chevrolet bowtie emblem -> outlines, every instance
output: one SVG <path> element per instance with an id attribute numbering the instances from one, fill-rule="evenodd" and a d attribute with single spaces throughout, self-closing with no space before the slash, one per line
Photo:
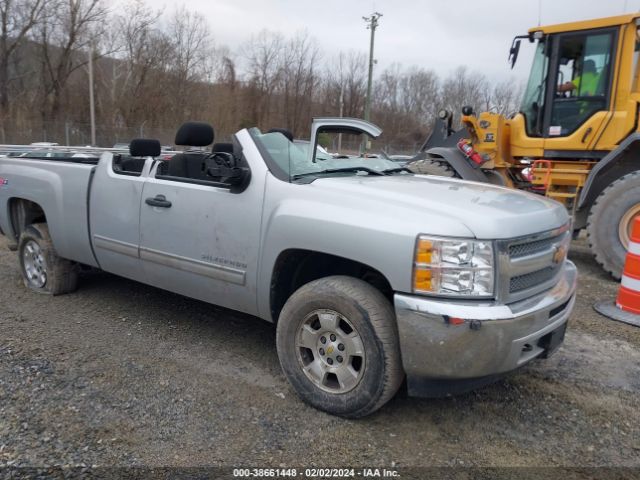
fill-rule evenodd
<path id="1" fill-rule="evenodd" d="M 332 346 L 330 346 L 327 348 L 327 352 L 329 355 L 333 353 L 334 349 L 334 347 Z"/>
<path id="2" fill-rule="evenodd" d="M 562 262 L 565 259 L 566 255 L 566 248 L 562 245 L 556 245 L 554 251 L 553 257 L 552 260 L 554 264 L 558 264 Z"/>

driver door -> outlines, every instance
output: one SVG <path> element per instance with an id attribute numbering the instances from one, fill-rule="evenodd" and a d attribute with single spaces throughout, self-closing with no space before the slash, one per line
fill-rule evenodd
<path id="1" fill-rule="evenodd" d="M 140 255 L 147 282 L 155 286 L 193 298 L 249 313 L 255 313 L 256 293 L 257 261 L 263 197 L 262 181 L 253 179 L 243 191 L 236 192 L 213 182 L 195 181 L 189 178 L 167 177 L 154 170 L 143 187 L 140 217 Z"/>
<path id="2" fill-rule="evenodd" d="M 551 78 L 555 79 L 553 86 L 549 89 L 550 107 L 546 113 L 544 133 L 546 151 L 569 150 L 581 150 L 590 148 L 610 113 L 611 97 L 611 80 L 614 62 L 614 56 L 617 33 L 616 29 L 599 29 L 586 32 L 560 34 L 555 39 L 553 59 L 555 63 Z"/>

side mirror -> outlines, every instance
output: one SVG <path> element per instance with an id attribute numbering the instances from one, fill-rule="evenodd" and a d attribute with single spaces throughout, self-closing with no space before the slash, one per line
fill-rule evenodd
<path id="1" fill-rule="evenodd" d="M 221 152 L 217 152 L 208 157 L 205 161 L 206 170 L 208 175 L 217 179 L 221 182 L 233 186 L 239 186 L 246 182 L 249 176 L 249 169 L 242 167 L 236 157 L 231 153 Z"/>
<path id="2" fill-rule="evenodd" d="M 510 62 L 511 68 L 512 70 L 514 67 L 519 53 L 521 42 L 519 39 L 514 39 L 514 41 L 510 49 L 509 54 L 508 61 Z"/>

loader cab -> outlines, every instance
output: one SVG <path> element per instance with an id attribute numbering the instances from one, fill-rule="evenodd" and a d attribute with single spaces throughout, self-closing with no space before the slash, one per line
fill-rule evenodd
<path id="1" fill-rule="evenodd" d="M 542 36 L 538 39 L 532 68 L 521 109 L 525 117 L 527 135 L 548 138 L 569 136 L 598 112 L 608 111 L 610 107 L 612 80 L 618 29 L 614 27 L 575 32 L 571 32 Z"/>
<path id="2" fill-rule="evenodd" d="M 537 28 L 530 30 L 528 38 L 536 49 L 528 81 L 519 112 L 524 116 L 522 139 L 529 138 L 529 145 L 542 145 L 546 156 L 548 151 L 561 157 L 596 149 L 601 153 L 586 154 L 587 158 L 597 159 L 600 154 L 615 147 L 634 127 L 637 116 L 637 94 L 638 38 L 640 14 L 627 15 Z"/>

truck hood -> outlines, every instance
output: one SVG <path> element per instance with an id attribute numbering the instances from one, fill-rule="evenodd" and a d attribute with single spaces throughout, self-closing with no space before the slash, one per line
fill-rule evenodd
<path id="1" fill-rule="evenodd" d="M 408 212 L 424 234 L 445 234 L 439 226 L 449 225 L 453 222 L 463 224 L 477 239 L 496 239 L 517 237 L 554 229 L 566 224 L 570 218 L 564 206 L 543 196 L 492 185 L 434 176 L 416 175 L 395 175 L 391 176 L 359 176 L 320 178 L 314 181 L 312 185 L 325 198 L 347 203 L 351 207 L 362 205 L 367 212 L 373 211 L 382 216 L 405 217 Z"/>

